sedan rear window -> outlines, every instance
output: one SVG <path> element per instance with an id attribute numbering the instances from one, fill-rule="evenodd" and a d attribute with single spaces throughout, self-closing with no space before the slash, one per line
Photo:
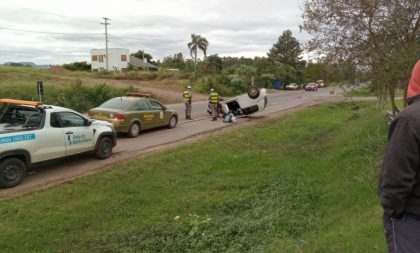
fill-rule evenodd
<path id="1" fill-rule="evenodd" d="M 105 108 L 118 109 L 122 110 L 126 108 L 127 108 L 130 103 L 130 101 L 125 99 L 121 97 L 117 97 L 119 98 L 114 98 L 107 101 L 98 107 Z"/>

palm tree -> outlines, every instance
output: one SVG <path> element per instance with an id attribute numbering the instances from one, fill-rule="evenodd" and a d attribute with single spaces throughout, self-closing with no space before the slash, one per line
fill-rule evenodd
<path id="1" fill-rule="evenodd" d="M 195 73 L 194 77 L 195 81 L 197 76 L 196 74 L 197 58 L 198 49 L 202 50 L 204 54 L 205 57 L 206 55 L 207 48 L 209 44 L 206 38 L 199 36 L 201 35 L 195 34 L 191 34 L 191 42 L 188 43 L 188 47 L 190 50 L 191 57 L 194 59 L 194 73 Z"/>

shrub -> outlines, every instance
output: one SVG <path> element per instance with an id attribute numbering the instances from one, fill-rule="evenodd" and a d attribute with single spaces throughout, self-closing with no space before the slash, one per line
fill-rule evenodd
<path id="1" fill-rule="evenodd" d="M 75 62 L 67 64 L 64 64 L 63 67 L 64 68 L 71 71 L 91 71 L 91 64 L 89 64 L 85 61 L 81 62 Z"/>
<path id="2" fill-rule="evenodd" d="M 100 84 L 93 86 L 87 86 L 82 84 L 82 81 L 76 80 L 75 82 L 64 85 L 56 85 L 44 84 L 44 94 L 42 97 L 42 101 L 46 104 L 57 105 L 70 108 L 80 112 L 84 112 L 101 104 L 110 98 L 123 95 L 127 92 L 137 92 L 138 90 L 132 87 L 120 88 L 111 87 L 105 84 Z M 27 100 L 39 100 L 35 86 L 31 84 L 24 84 L 20 83 L 18 84 L 2 85 L 2 89 L 0 89 L 0 97 L 7 98 Z"/>
<path id="3" fill-rule="evenodd" d="M 272 74 L 262 74 L 256 78 L 256 82 L 257 86 L 267 88 L 272 88 L 276 79 L 274 75 Z"/>
<path id="4" fill-rule="evenodd" d="M 191 81 L 188 85 L 193 86 L 195 90 L 200 91 L 198 92 L 208 93 L 211 88 L 213 88 L 222 96 L 233 96 L 241 94 L 247 91 L 249 86 L 247 82 L 237 75 L 225 75 L 217 75 L 210 77 L 202 78 L 196 81 L 195 83 Z"/>
<path id="5" fill-rule="evenodd" d="M 248 88 L 248 87 L 247 83 L 242 79 L 238 77 L 233 77 L 230 81 L 230 86 L 236 91 L 241 92 L 239 93 L 246 92 Z"/>

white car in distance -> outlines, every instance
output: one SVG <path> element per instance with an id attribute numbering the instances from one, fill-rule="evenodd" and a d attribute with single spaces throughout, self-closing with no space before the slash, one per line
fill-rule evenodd
<path id="1" fill-rule="evenodd" d="M 295 83 L 291 83 L 293 84 L 286 85 L 285 88 L 285 89 L 290 90 L 298 90 L 302 87 L 301 86 Z"/>

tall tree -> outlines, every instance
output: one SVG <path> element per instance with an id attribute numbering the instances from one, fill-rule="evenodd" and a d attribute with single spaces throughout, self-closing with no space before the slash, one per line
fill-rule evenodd
<path id="1" fill-rule="evenodd" d="M 153 56 L 149 54 L 144 52 L 144 50 L 138 50 L 137 52 L 133 54 L 136 57 L 140 59 L 145 59 L 148 61 L 146 62 L 151 62 L 153 58 Z"/>
<path id="2" fill-rule="evenodd" d="M 380 103 L 383 107 L 384 97 L 389 94 L 394 112 L 399 110 L 394 100 L 395 88 L 402 83 L 406 87 L 412 66 L 419 59 L 420 51 L 419 37 L 420 33 L 420 1 L 416 0 L 343 0 L 339 1 L 333 0 L 306 0 L 304 7 L 304 29 L 315 37 L 309 43 L 310 48 L 325 56 L 330 61 L 334 63 L 343 62 L 353 62 L 358 68 L 371 70 L 373 84 L 376 84 Z"/>
<path id="3" fill-rule="evenodd" d="M 278 61 L 285 64 L 295 67 L 302 57 L 301 58 L 302 50 L 299 41 L 293 36 L 291 30 L 287 30 L 282 33 L 278 40 L 268 52 L 268 57 Z"/>
<path id="4" fill-rule="evenodd" d="M 195 34 L 191 34 L 191 42 L 188 43 L 188 47 L 190 51 L 191 56 L 194 60 L 194 77 L 196 80 L 197 76 L 197 59 L 198 49 L 202 50 L 205 57 L 209 43 L 206 38 L 199 36 L 201 35 Z"/>
<path id="5" fill-rule="evenodd" d="M 170 56 L 164 57 L 162 64 L 163 67 L 167 67 L 181 69 L 182 71 L 185 67 L 186 63 L 185 63 L 183 54 L 180 52 L 176 54 L 175 54 L 172 56 Z"/>
<path id="6" fill-rule="evenodd" d="M 214 74 L 219 73 L 221 72 L 223 67 L 223 63 L 222 58 L 217 55 L 219 54 L 216 54 L 208 56 L 206 60 L 207 64 L 207 68 L 213 70 L 213 72 Z"/>

